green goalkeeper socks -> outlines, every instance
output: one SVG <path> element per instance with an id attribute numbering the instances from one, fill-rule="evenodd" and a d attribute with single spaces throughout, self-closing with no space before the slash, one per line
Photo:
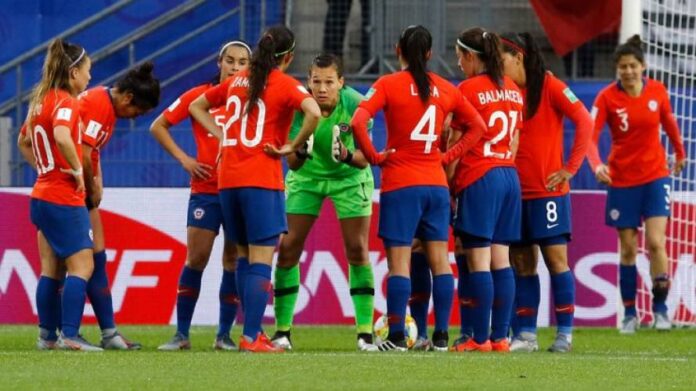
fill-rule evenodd
<path id="1" fill-rule="evenodd" d="M 351 297 L 354 305 L 355 311 L 356 329 L 357 333 L 368 333 L 372 335 L 374 303 L 374 277 L 372 267 L 370 264 L 358 266 L 354 265 L 349 265 L 349 280 Z"/>
<path id="2" fill-rule="evenodd" d="M 289 331 L 292 325 L 294 312 L 299 290 L 300 280 L 300 269 L 298 264 L 289 268 L 276 267 L 275 271 L 274 286 L 274 306 L 276 322 L 276 327 L 278 331 Z"/>

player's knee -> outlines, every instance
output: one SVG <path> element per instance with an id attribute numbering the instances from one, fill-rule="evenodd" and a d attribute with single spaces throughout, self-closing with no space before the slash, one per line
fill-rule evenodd
<path id="1" fill-rule="evenodd" d="M 346 257 L 349 263 L 355 265 L 363 265 L 369 263 L 368 251 L 367 247 L 364 243 L 356 241 L 351 243 L 346 243 L 345 249 L 346 253 Z"/>
<path id="2" fill-rule="evenodd" d="M 191 269 L 198 271 L 203 271 L 207 265 L 209 257 L 207 255 L 200 252 L 192 251 L 189 250 L 189 253 L 186 262 L 186 266 Z M 223 259 L 223 265 L 224 263 L 224 257 Z"/>
<path id="3" fill-rule="evenodd" d="M 665 241 L 664 237 L 646 237 L 646 246 L 649 254 L 657 254 L 665 251 Z"/>
<path id="4" fill-rule="evenodd" d="M 631 245 L 622 245 L 620 250 L 621 264 L 626 265 L 631 265 L 635 264 L 635 260 L 637 255 L 637 246 Z"/>

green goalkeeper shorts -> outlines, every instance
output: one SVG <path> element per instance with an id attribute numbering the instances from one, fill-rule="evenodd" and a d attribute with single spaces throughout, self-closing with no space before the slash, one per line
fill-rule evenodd
<path id="1" fill-rule="evenodd" d="M 372 197 L 374 190 L 374 182 L 370 172 L 363 170 L 360 174 L 338 179 L 312 178 L 301 175 L 290 170 L 286 179 L 286 214 L 301 214 L 318 216 L 325 198 L 330 198 L 333 204 L 339 219 L 370 216 L 372 212 Z"/>

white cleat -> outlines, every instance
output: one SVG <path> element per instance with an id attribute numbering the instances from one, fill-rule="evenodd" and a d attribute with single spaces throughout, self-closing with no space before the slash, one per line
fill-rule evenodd
<path id="1" fill-rule="evenodd" d="M 510 345 L 510 352 L 535 352 L 539 350 L 539 347 L 536 334 L 529 332 L 521 332 L 518 336 L 514 337 Z"/>
<path id="2" fill-rule="evenodd" d="M 635 334 L 635 333 L 639 327 L 638 321 L 637 317 L 633 316 L 628 316 L 630 317 L 625 317 L 622 322 L 622 325 L 620 329 L 620 334 L 625 335 L 630 335 Z"/>
<path id="3" fill-rule="evenodd" d="M 375 352 L 379 351 L 379 350 L 378 346 L 368 341 L 361 337 L 360 336 L 357 340 L 357 345 L 358 351 L 371 352 Z"/>
<path id="4" fill-rule="evenodd" d="M 431 342 L 428 338 L 418 337 L 411 349 L 415 351 L 428 351 L 432 350 L 433 346 Z"/>
<path id="5" fill-rule="evenodd" d="M 654 316 L 655 319 L 654 324 L 654 328 L 659 331 L 667 331 L 671 330 L 672 326 L 672 324 L 667 314 L 665 313 L 655 313 Z"/>
<path id="6" fill-rule="evenodd" d="M 81 336 L 79 335 L 73 338 L 68 338 L 62 335 L 61 335 L 57 342 L 57 348 L 64 350 L 78 351 L 89 352 L 103 352 L 103 348 L 93 345 L 87 341 Z"/>
<path id="7" fill-rule="evenodd" d="M 386 340 L 377 345 L 379 351 L 384 352 L 392 351 L 397 352 L 407 352 L 408 350 L 405 340 L 400 342 L 395 343 L 389 340 Z"/>
<path id="8" fill-rule="evenodd" d="M 274 347 L 282 349 L 288 351 L 290 351 L 294 348 L 290 339 L 290 335 L 288 333 L 287 335 L 276 332 L 271 340 Z"/>

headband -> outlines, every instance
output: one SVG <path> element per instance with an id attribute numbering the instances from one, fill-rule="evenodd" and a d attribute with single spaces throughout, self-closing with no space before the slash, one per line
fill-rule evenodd
<path id="1" fill-rule="evenodd" d="M 286 50 L 282 52 L 276 53 L 273 55 L 276 57 L 280 57 L 288 53 L 292 52 L 295 48 L 295 41 L 293 41 L 292 44 L 289 49 Z"/>
<path id="2" fill-rule="evenodd" d="M 456 41 L 459 46 L 471 52 L 479 54 L 483 54 L 483 52 L 470 47 L 464 43 L 459 39 L 456 40 Z"/>
<path id="3" fill-rule="evenodd" d="M 69 67 L 70 68 L 71 68 L 77 65 L 84 56 L 85 54 L 85 49 L 83 48 L 81 53 L 77 58 L 77 59 L 72 62 Z"/>
<path id="4" fill-rule="evenodd" d="M 234 40 L 225 44 L 221 49 L 218 57 L 221 58 L 225 52 L 228 47 L 233 45 L 240 46 L 246 49 L 251 56 L 252 52 L 252 51 L 250 47 L 245 43 L 242 41 Z"/>
<path id="5" fill-rule="evenodd" d="M 510 47 L 516 51 L 526 56 L 526 51 L 520 46 L 514 42 L 506 38 L 502 37 L 501 36 L 501 41 L 506 45 Z"/>

